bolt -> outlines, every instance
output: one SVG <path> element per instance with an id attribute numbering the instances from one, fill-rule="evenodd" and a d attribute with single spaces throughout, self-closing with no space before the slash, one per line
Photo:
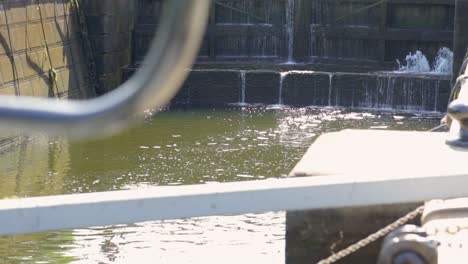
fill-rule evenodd
<path id="1" fill-rule="evenodd" d="M 458 233 L 459 229 L 460 230 L 459 226 L 453 225 L 451 225 L 446 228 L 446 232 L 450 234 L 454 234 Z"/>

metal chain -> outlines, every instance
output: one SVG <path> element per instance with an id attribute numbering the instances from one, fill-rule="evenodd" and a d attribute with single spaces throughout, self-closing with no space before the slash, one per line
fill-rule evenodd
<path id="1" fill-rule="evenodd" d="M 386 236 L 386 235 L 395 230 L 399 227 L 403 225 L 412 220 L 418 216 L 423 213 L 424 206 L 420 206 L 414 210 L 392 223 L 372 234 L 352 245 L 351 245 L 344 249 L 332 255 L 327 258 L 316 263 L 319 264 L 330 264 L 334 263 L 343 258 L 357 251 L 382 237 Z"/>
<path id="2" fill-rule="evenodd" d="M 447 128 L 447 124 L 443 123 L 444 124 L 441 124 L 427 131 L 428 132 L 433 132 L 442 131 L 442 130 Z"/>

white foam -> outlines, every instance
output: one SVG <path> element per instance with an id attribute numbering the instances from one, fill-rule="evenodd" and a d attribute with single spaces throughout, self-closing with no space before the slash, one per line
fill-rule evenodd
<path id="1" fill-rule="evenodd" d="M 426 72 L 430 72 L 430 68 L 429 63 L 426 57 L 422 52 L 418 50 L 414 54 L 410 52 L 406 57 L 405 59 L 406 61 L 406 65 L 401 66 L 398 71 L 407 72 L 419 72 L 417 73 Z"/>
<path id="2" fill-rule="evenodd" d="M 446 47 L 440 48 L 434 61 L 431 68 L 429 61 L 426 56 L 419 50 L 414 53 L 410 53 L 405 57 L 406 65 L 400 65 L 400 62 L 397 60 L 400 68 L 395 72 L 410 73 L 423 73 L 446 74 L 452 74 L 453 53 L 450 49 Z"/>

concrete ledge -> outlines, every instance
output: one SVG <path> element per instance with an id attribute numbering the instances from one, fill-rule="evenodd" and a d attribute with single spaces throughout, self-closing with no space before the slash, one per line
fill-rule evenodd
<path id="1" fill-rule="evenodd" d="M 291 73 L 286 75 L 283 82 L 283 86 L 282 95 L 284 104 L 289 105 L 310 106 L 308 105 L 323 106 L 329 106 L 329 94 L 333 91 L 329 88 L 330 80 L 330 75 L 325 73 L 315 73 L 309 74 Z M 331 102 L 333 106 L 335 102 Z"/>
<path id="2" fill-rule="evenodd" d="M 253 72 L 246 72 L 246 85 L 245 83 L 246 90 L 246 103 L 279 104 L 279 93 L 280 75 L 278 72 L 260 71 L 255 71 Z"/>
<path id="3" fill-rule="evenodd" d="M 198 105 L 221 105 L 229 103 L 235 103 L 239 102 L 240 94 L 240 76 L 238 72 L 232 71 L 219 71 L 215 72 L 203 71 L 192 71 L 185 83 L 180 93 L 189 93 L 189 100 L 191 104 Z"/>
<path id="4" fill-rule="evenodd" d="M 333 96 L 336 96 L 335 101 L 336 106 L 383 109 L 408 110 L 413 111 L 445 111 L 450 91 L 450 83 L 449 76 L 445 76 L 430 74 L 417 74 L 379 73 L 369 73 L 365 74 L 351 73 L 334 73 L 332 82 Z"/>
<path id="5" fill-rule="evenodd" d="M 322 176 L 341 175 L 356 183 L 348 198 L 349 202 L 357 198 L 352 195 L 360 190 L 358 179 L 369 179 L 378 180 L 389 179 L 396 180 L 406 176 L 411 177 L 413 181 L 430 176 L 434 176 L 443 180 L 452 175 L 464 175 L 468 170 L 464 164 L 468 155 L 467 150 L 453 149 L 445 144 L 448 133 L 417 132 L 364 130 L 346 130 L 339 132 L 326 134 L 319 137 L 291 172 L 290 176 Z M 332 251 L 336 252 L 376 231 L 399 218 L 417 207 L 417 203 L 396 203 L 391 205 L 362 207 L 346 209 L 335 209 L 288 212 L 287 217 L 286 236 L 287 264 L 293 264 L 314 263 L 330 255 Z M 338 263 L 376 263 L 380 245 L 379 241 L 346 258 Z M 440 185 L 426 186 L 419 184 L 402 193 L 401 189 L 388 186 L 384 188 L 392 193 L 392 197 L 401 197 L 427 191 L 433 193 L 436 198 L 441 190 Z M 365 187 L 366 194 L 364 199 L 369 199 L 381 196 L 384 191 Z M 359 149 L 359 155 L 356 155 L 356 149 Z M 335 193 L 336 197 L 344 193 Z M 450 192 L 454 191 L 452 185 Z"/>
<path id="6" fill-rule="evenodd" d="M 173 102 L 179 103 L 201 105 L 224 105 L 230 103 L 237 103 L 241 101 L 242 87 L 245 87 L 245 102 L 252 104 L 279 104 L 279 91 L 282 91 L 281 99 L 283 104 L 293 106 L 333 106 L 380 109 L 389 109 L 409 111 L 437 111 L 441 112 L 445 111 L 450 91 L 450 76 L 429 74 L 420 74 L 376 73 L 342 73 L 303 71 L 296 70 L 280 72 L 275 71 L 255 70 L 194 69 L 190 73 L 183 87 Z M 121 70 L 125 81 L 136 69 L 128 67 Z M 241 77 L 245 72 L 245 79 Z"/>
<path id="7" fill-rule="evenodd" d="M 333 100 L 332 105 L 348 107 L 368 107 L 368 96 L 370 91 L 377 88 L 376 75 L 366 74 L 340 73 L 333 74 L 331 86 L 332 85 L 333 94 L 332 96 Z"/>

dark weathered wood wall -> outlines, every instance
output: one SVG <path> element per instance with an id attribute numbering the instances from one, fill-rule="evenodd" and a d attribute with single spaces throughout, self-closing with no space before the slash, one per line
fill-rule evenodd
<path id="1" fill-rule="evenodd" d="M 451 47 L 453 35 L 453 24 L 454 0 L 393 0 L 389 1 L 373 0 L 348 0 L 344 1 L 328 0 L 320 0 L 310 1 L 302 0 L 303 7 L 298 11 L 298 16 L 306 16 L 305 21 L 311 21 L 310 30 L 310 38 L 305 31 L 302 43 L 311 40 L 309 53 L 305 51 L 300 56 L 322 58 L 338 58 L 378 61 L 393 61 L 397 59 L 403 60 L 408 52 L 420 49 L 430 57 L 434 57 L 441 46 Z"/>
<path id="2" fill-rule="evenodd" d="M 439 48 L 443 46 L 452 47 L 453 28 L 454 0 L 306 0 L 293 0 L 293 15 L 291 19 L 293 26 L 293 60 L 297 62 L 333 62 L 347 60 L 365 63 L 374 63 L 393 62 L 397 59 L 403 60 L 408 53 L 420 49 L 431 59 L 435 56 Z M 291 0 L 215 0 L 213 5 L 206 37 L 200 52 L 199 61 L 217 62 L 222 61 L 273 61 L 280 62 L 288 60 L 288 19 L 287 12 Z M 135 42 L 135 57 L 137 61 L 143 58 L 160 16 L 162 0 L 138 0 Z"/>
<path id="3" fill-rule="evenodd" d="M 214 1 L 205 38 L 199 54 L 199 59 L 205 61 L 228 60 L 255 60 L 259 59 L 272 60 L 281 60 L 287 57 L 285 26 L 286 21 L 285 14 L 285 6 L 286 0 L 262 0 L 246 1 L 236 0 L 234 1 Z M 146 53 L 149 43 L 153 37 L 161 12 L 162 0 L 138 0 L 137 19 L 135 31 L 135 59 L 140 62 Z"/>

